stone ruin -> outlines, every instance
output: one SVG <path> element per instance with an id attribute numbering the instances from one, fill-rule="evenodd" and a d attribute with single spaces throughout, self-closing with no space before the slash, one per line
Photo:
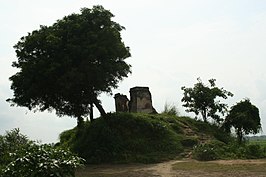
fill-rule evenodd
<path id="1" fill-rule="evenodd" d="M 132 112 L 151 113 L 157 113 L 155 109 L 153 108 L 152 103 L 152 97 L 148 87 L 134 87 L 130 89 L 130 100 L 126 97 L 128 96 L 119 93 L 115 94 L 114 98 L 115 100 L 116 113 L 117 112 Z"/>
<path id="2" fill-rule="evenodd" d="M 118 94 L 115 94 L 114 98 L 115 100 L 115 104 L 116 112 L 129 112 L 129 100 L 126 95 L 123 95 L 119 93 L 117 93 Z"/>

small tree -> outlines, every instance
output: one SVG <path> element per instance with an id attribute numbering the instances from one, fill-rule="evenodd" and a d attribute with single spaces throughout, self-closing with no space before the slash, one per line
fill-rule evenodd
<path id="1" fill-rule="evenodd" d="M 234 127 L 238 140 L 238 144 L 242 144 L 243 140 L 243 136 L 251 133 L 254 134 L 259 133 L 261 129 L 261 125 L 260 121 L 259 110 L 256 106 L 252 105 L 249 99 L 245 99 L 245 100 L 238 102 L 236 105 L 232 106 L 230 111 L 228 115 L 225 120 L 223 127 L 228 131 L 230 131 L 231 127 Z"/>
<path id="2" fill-rule="evenodd" d="M 112 93 L 112 88 L 116 88 L 119 81 L 126 77 L 130 72 L 130 66 L 124 60 L 130 56 L 129 48 L 123 44 L 120 33 L 125 28 L 110 19 L 115 16 L 110 11 L 106 10 L 101 6 L 95 6 L 91 9 L 85 8 L 81 9 L 81 14 L 71 14 L 58 21 L 51 26 L 43 26 L 38 30 L 34 31 L 21 39 L 15 46 L 18 61 L 14 62 L 12 66 L 20 70 L 10 78 L 12 83 L 11 88 L 14 92 L 14 97 L 7 100 L 14 105 L 26 107 L 31 110 L 39 111 L 50 110 L 55 110 L 57 115 L 62 116 L 64 115 L 76 117 L 78 121 L 78 126 L 82 122 L 84 118 L 92 113 L 92 103 L 97 107 L 102 116 L 106 115 L 104 110 L 98 97 L 102 92 Z"/>
<path id="3" fill-rule="evenodd" d="M 200 114 L 205 122 L 207 122 L 207 118 L 209 117 L 213 119 L 218 123 L 220 123 L 222 119 L 221 118 L 219 114 L 220 114 L 224 115 L 227 109 L 227 105 L 223 103 L 221 103 L 220 100 L 215 99 L 219 97 L 225 99 L 226 99 L 230 96 L 234 96 L 233 95 L 232 93 L 221 88 L 216 87 L 215 81 L 217 80 L 213 79 L 210 79 L 209 82 L 210 86 L 203 84 L 200 78 L 198 78 L 198 83 L 195 84 L 193 88 L 187 88 L 183 86 L 181 89 L 184 91 L 184 96 L 181 101 L 184 102 L 183 106 L 187 108 L 186 111 L 195 113 L 197 117 Z"/>

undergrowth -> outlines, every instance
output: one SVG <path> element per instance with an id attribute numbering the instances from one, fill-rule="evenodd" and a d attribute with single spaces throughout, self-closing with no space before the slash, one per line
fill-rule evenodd
<path id="1" fill-rule="evenodd" d="M 69 148 L 80 156 L 86 159 L 87 163 L 130 163 L 134 162 L 151 163 L 178 158 L 192 158 L 203 161 L 222 159 L 243 159 L 266 158 L 266 147 L 255 144 L 247 144 L 239 145 L 231 135 L 222 131 L 217 125 L 213 125 L 197 120 L 192 119 L 188 117 L 179 117 L 175 115 L 167 114 L 115 113 L 109 114 L 107 119 L 99 118 L 92 122 L 86 122 L 83 128 L 78 129 L 76 128 L 61 133 L 60 138 L 60 145 Z"/>
<path id="2" fill-rule="evenodd" d="M 207 143 L 198 145 L 194 147 L 193 152 L 193 158 L 201 161 L 205 161 L 223 159 L 256 159 L 265 158 L 266 156 L 266 147 L 256 144 L 243 144 L 239 145 L 236 141 L 232 141 L 226 144 L 219 141 L 212 141 Z"/>
<path id="3" fill-rule="evenodd" d="M 206 136 L 212 139 L 217 139 L 215 136 L 221 131 L 215 126 L 196 121 L 188 117 L 178 117 L 174 115 L 161 114 L 121 113 L 108 114 L 108 119 L 99 118 L 92 122 L 86 122 L 83 128 L 79 129 L 75 128 L 61 133 L 60 138 L 60 145 L 68 147 L 73 151 L 86 159 L 87 163 L 125 163 L 134 162 L 149 163 L 158 162 L 175 158 L 187 149 L 191 149 L 196 145 L 200 143 L 199 136 Z M 228 136 L 220 136 L 222 141 L 228 141 L 224 138 Z M 188 129 L 194 134 L 188 134 Z"/>

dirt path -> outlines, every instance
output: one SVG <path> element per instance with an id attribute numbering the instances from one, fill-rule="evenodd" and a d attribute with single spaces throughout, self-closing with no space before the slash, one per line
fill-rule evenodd
<path id="1" fill-rule="evenodd" d="M 170 161 L 156 164 L 136 164 L 114 165 L 95 165 L 89 166 L 84 169 L 79 170 L 76 175 L 76 177 L 182 177 L 210 177 L 214 176 L 223 177 L 266 177 L 266 170 L 257 170 L 257 165 L 261 165 L 265 169 L 266 167 L 266 160 L 224 160 L 209 162 L 211 163 L 223 165 L 223 164 L 232 165 L 236 164 L 243 165 L 255 165 L 255 168 L 250 171 L 241 171 L 236 170 L 230 171 L 207 171 L 200 169 L 185 170 L 183 169 L 177 170 L 173 170 L 173 165 L 177 163 L 187 162 L 192 164 L 197 161 L 191 160 L 174 160 Z"/>
<path id="2" fill-rule="evenodd" d="M 148 164 L 150 165 L 144 164 L 136 164 L 116 165 L 101 165 L 97 166 L 93 165 L 94 166 L 89 166 L 84 170 L 79 170 L 77 174 L 77 177 L 125 177 L 173 177 L 175 176 L 173 171 L 172 170 L 172 165 L 176 163 L 182 161 L 167 161 L 169 162 L 165 162 L 156 164 Z"/>
<path id="3" fill-rule="evenodd" d="M 163 177 L 173 177 L 175 176 L 175 172 L 172 170 L 172 166 L 176 163 L 181 162 L 183 161 L 179 161 L 173 160 L 171 161 L 170 161 L 162 163 L 157 164 L 151 167 L 150 168 L 150 169 L 154 175 L 157 175 Z"/>

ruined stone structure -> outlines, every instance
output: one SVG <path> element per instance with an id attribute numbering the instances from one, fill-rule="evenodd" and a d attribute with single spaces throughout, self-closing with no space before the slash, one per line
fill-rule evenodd
<path id="1" fill-rule="evenodd" d="M 156 110 L 153 108 L 152 103 L 152 97 L 148 87 L 135 87 L 130 89 L 130 99 L 129 101 L 126 95 L 119 94 L 119 93 L 114 96 L 115 100 L 116 112 L 135 112 L 152 113 L 156 113 Z"/>
<path id="2" fill-rule="evenodd" d="M 114 97 L 115 101 L 116 112 L 128 112 L 129 110 L 129 109 L 128 105 L 129 101 L 126 95 L 123 95 L 119 93 L 117 95 L 116 93 Z"/>
<path id="3" fill-rule="evenodd" d="M 151 94 L 148 87 L 135 87 L 130 89 L 130 112 L 139 112 L 152 113 L 153 111 L 152 103 Z"/>

